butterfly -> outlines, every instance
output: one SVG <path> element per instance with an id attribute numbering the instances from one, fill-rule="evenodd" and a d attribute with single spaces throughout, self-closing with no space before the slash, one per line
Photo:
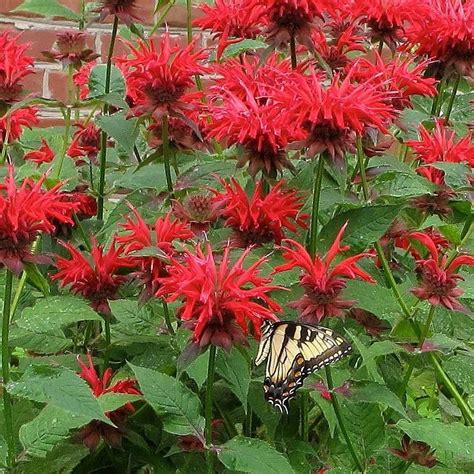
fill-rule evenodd
<path id="1" fill-rule="evenodd" d="M 262 323 L 260 344 L 255 363 L 258 366 L 267 358 L 266 371 L 264 382 L 264 395 L 266 400 L 283 413 L 288 413 L 288 401 L 295 397 L 296 390 L 303 385 L 304 379 L 310 374 L 340 359 L 352 350 L 351 346 L 347 341 L 330 329 L 314 325 L 289 321 L 271 322 L 266 320 Z"/>

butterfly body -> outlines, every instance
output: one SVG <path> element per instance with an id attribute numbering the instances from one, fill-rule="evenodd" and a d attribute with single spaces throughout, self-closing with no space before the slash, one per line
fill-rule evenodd
<path id="1" fill-rule="evenodd" d="M 330 329 L 319 326 L 289 321 L 282 321 L 274 323 L 266 321 L 261 326 L 262 335 L 258 353 L 254 364 L 258 365 L 267 359 L 264 383 L 264 395 L 266 400 L 282 412 L 288 413 L 288 403 L 295 395 L 296 390 L 303 385 L 304 379 L 310 374 L 340 359 L 351 351 L 351 346 L 347 341 Z"/>

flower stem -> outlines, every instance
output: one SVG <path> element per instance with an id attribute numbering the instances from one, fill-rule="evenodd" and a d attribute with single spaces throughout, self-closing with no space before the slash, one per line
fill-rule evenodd
<path id="1" fill-rule="evenodd" d="M 168 3 L 163 12 L 153 26 L 149 33 L 149 37 L 150 37 L 156 32 L 163 22 L 171 9 L 174 5 L 176 1 L 173 0 L 169 2 Z"/>
<path id="2" fill-rule="evenodd" d="M 214 474 L 214 455 L 211 450 L 212 440 L 212 417 L 213 399 L 212 401 L 216 356 L 216 346 L 210 344 L 209 351 L 209 357 L 207 377 L 205 401 L 205 439 L 207 448 L 206 457 L 208 474 Z"/>
<path id="3" fill-rule="evenodd" d="M 306 392 L 302 392 L 301 395 L 301 437 L 303 441 L 307 442 L 309 437 L 309 399 L 309 394 Z"/>
<path id="4" fill-rule="evenodd" d="M 193 37 L 192 24 L 192 0 L 186 0 L 187 14 L 187 38 L 188 44 L 192 42 Z"/>
<path id="5" fill-rule="evenodd" d="M 318 160 L 314 182 L 313 191 L 313 198 L 311 218 L 310 231 L 310 235 L 308 249 L 311 256 L 315 255 L 317 251 L 318 229 L 318 221 L 320 205 L 320 201 L 322 188 L 322 181 L 324 170 L 324 155 L 320 154 Z"/>
<path id="6" fill-rule="evenodd" d="M 175 335 L 175 333 L 174 329 L 172 325 L 170 313 L 169 308 L 167 302 L 163 299 L 162 298 L 163 313 L 164 311 L 165 320 L 168 330 L 171 335 Z"/>
<path id="7" fill-rule="evenodd" d="M 170 196 L 172 196 L 173 190 L 173 185 L 171 173 L 170 159 L 169 140 L 169 120 L 167 115 L 165 114 L 162 119 L 162 138 L 163 156 L 165 171 L 167 186 Z"/>
<path id="8" fill-rule="evenodd" d="M 460 82 L 461 78 L 461 74 L 457 74 L 457 76 L 453 85 L 453 87 L 448 106 L 446 113 L 446 118 L 445 116 L 446 123 L 449 123 L 450 118 L 454 103 L 456 97 Z"/>
<path id="9" fill-rule="evenodd" d="M 431 115 L 433 116 L 437 116 L 439 115 L 438 111 L 438 107 L 442 101 L 442 95 L 443 95 L 446 82 L 446 78 L 443 78 L 439 83 L 437 89 L 437 93 L 433 99 L 433 101 L 431 111 Z"/>
<path id="10" fill-rule="evenodd" d="M 100 165 L 100 173 L 98 193 L 98 209 L 97 216 L 98 220 L 103 220 L 104 214 L 104 195 L 106 171 L 107 147 L 107 133 L 102 129 L 101 134 Z M 119 21 L 117 16 L 115 16 L 113 26 L 109 48 L 106 67 L 106 72 L 104 92 L 106 96 L 110 91 L 111 78 L 112 64 L 112 60 L 118 28 L 118 23 Z M 109 110 L 108 104 L 104 104 L 103 111 L 104 115 L 108 114 Z"/>
<path id="11" fill-rule="evenodd" d="M 290 38 L 290 45 L 291 63 L 292 67 L 294 70 L 297 66 L 297 60 L 296 47 L 296 43 L 294 35 L 292 34 Z"/>
<path id="12" fill-rule="evenodd" d="M 359 168 L 360 175 L 361 177 L 363 195 L 366 202 L 369 200 L 369 193 L 366 175 L 365 164 L 365 158 L 363 149 L 362 138 L 359 136 L 356 141 L 357 147 L 357 153 Z"/>
<path id="13" fill-rule="evenodd" d="M 71 126 L 71 113 L 72 111 L 70 107 L 66 107 L 65 116 L 65 121 L 63 141 L 63 145 L 59 161 L 55 174 L 55 180 L 59 180 L 61 176 L 62 169 L 67 152 L 69 143 L 69 138 Z"/>
<path id="14" fill-rule="evenodd" d="M 341 430 L 343 436 L 347 444 L 347 446 L 357 468 L 360 472 L 364 472 L 362 465 L 357 455 L 354 447 L 347 431 L 342 417 L 341 408 L 338 401 L 337 396 L 333 391 L 334 387 L 331 370 L 329 366 L 326 366 L 326 374 L 327 384 L 331 397 L 331 399 L 338 423 Z"/>
<path id="15" fill-rule="evenodd" d="M 419 350 L 421 350 L 430 329 L 435 312 L 436 307 L 432 304 L 425 325 L 420 336 L 418 346 Z M 414 369 L 415 363 L 415 357 L 413 356 L 410 362 L 399 390 L 399 398 L 403 397 L 405 391 Z"/>
<path id="16" fill-rule="evenodd" d="M 105 339 L 105 345 L 103 361 L 104 361 L 104 371 L 109 365 L 109 354 L 111 343 L 111 335 L 110 322 L 104 319 Z"/>
<path id="17" fill-rule="evenodd" d="M 9 335 L 11 306 L 13 283 L 13 275 L 10 270 L 6 270 L 5 290 L 4 297 L 3 313 L 2 336 L 2 353 L 3 401 L 6 437 L 8 452 L 7 462 L 9 467 L 13 466 L 15 455 L 15 440 L 13 428 L 13 422 L 12 401 L 6 387 L 10 379 L 10 364 Z"/>
<path id="18" fill-rule="evenodd" d="M 381 56 L 382 55 L 384 43 L 382 39 L 380 39 L 378 45 L 378 54 Z"/>

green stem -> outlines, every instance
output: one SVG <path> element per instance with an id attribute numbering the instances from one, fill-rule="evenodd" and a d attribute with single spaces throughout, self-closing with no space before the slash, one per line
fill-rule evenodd
<path id="1" fill-rule="evenodd" d="M 104 365 L 104 370 L 108 368 L 109 364 L 109 354 L 111 343 L 111 334 L 110 323 L 108 320 L 104 319 L 105 339 L 105 345 L 103 361 Z"/>
<path id="2" fill-rule="evenodd" d="M 187 14 L 187 38 L 188 44 L 192 42 L 193 37 L 192 24 L 192 0 L 186 0 Z"/>
<path id="3" fill-rule="evenodd" d="M 357 155 L 359 167 L 359 170 L 361 178 L 363 195 L 365 200 L 368 201 L 369 199 L 369 193 L 367 181 L 366 174 L 365 158 L 363 149 L 362 138 L 359 136 L 356 141 L 357 147 Z"/>
<path id="4" fill-rule="evenodd" d="M 3 401 L 5 428 L 8 453 L 7 461 L 9 468 L 13 466 L 15 455 L 15 438 L 13 428 L 13 422 L 12 401 L 6 387 L 10 379 L 10 362 L 9 335 L 11 306 L 13 283 L 13 275 L 10 270 L 6 270 L 5 290 L 4 297 L 3 313 L 2 336 L 2 353 Z"/>
<path id="5" fill-rule="evenodd" d="M 294 35 L 291 35 L 290 40 L 290 45 L 291 63 L 292 67 L 294 70 L 297 66 L 297 60 L 296 47 L 296 43 Z"/>
<path id="6" fill-rule="evenodd" d="M 172 196 L 173 190 L 173 185 L 171 173 L 170 159 L 169 138 L 169 123 L 168 116 L 165 114 L 162 119 L 162 138 L 163 156 L 165 171 L 167 186 L 170 196 Z"/>
<path id="7" fill-rule="evenodd" d="M 11 123 L 10 115 L 7 115 L 6 120 L 6 126 L 5 137 L 2 144 L 2 149 L 0 159 L 0 164 L 2 164 L 6 161 L 10 135 Z"/>
<path id="8" fill-rule="evenodd" d="M 301 392 L 301 437 L 303 441 L 307 442 L 309 438 L 309 396 L 308 392 Z"/>
<path id="9" fill-rule="evenodd" d="M 208 474 L 214 474 L 214 454 L 211 449 L 212 441 L 212 419 L 213 403 L 212 399 L 215 370 L 216 354 L 216 346 L 212 345 L 209 348 L 209 357 L 205 399 L 205 439 L 207 448 L 206 457 Z"/>
<path id="10" fill-rule="evenodd" d="M 65 123 L 63 141 L 63 146 L 62 148 L 58 166 L 57 167 L 55 175 L 55 179 L 58 180 L 60 179 L 63 166 L 65 158 L 67 153 L 69 142 L 69 138 L 71 126 L 71 115 L 72 109 L 69 107 L 67 107 L 65 113 Z"/>
<path id="11" fill-rule="evenodd" d="M 458 73 L 454 83 L 448 106 L 446 113 L 446 118 L 445 116 L 446 123 L 449 123 L 450 118 L 454 103 L 460 83 L 461 77 L 460 73 L 459 75 Z"/>
<path id="12" fill-rule="evenodd" d="M 150 37 L 156 32 L 163 22 L 169 12 L 174 5 L 175 1 L 173 0 L 168 3 L 163 12 L 154 25 L 150 31 L 149 36 Z"/>
<path id="13" fill-rule="evenodd" d="M 378 54 L 381 56 L 382 55 L 384 43 L 382 39 L 379 40 L 378 49 Z"/>
<path id="14" fill-rule="evenodd" d="M 318 222 L 320 205 L 320 201 L 322 186 L 322 181 L 324 170 L 324 157 L 321 153 L 318 160 L 314 182 L 313 191 L 313 198 L 311 219 L 309 244 L 308 249 L 311 256 L 315 256 L 317 251 L 318 227 Z"/>
<path id="15" fill-rule="evenodd" d="M 357 455 L 354 447 L 345 426 L 342 415 L 341 410 L 337 396 L 333 391 L 334 387 L 331 370 L 329 366 L 326 366 L 326 375 L 328 388 L 331 396 L 331 399 L 338 423 L 351 455 L 357 468 L 360 472 L 364 472 L 362 465 Z"/>
<path id="16" fill-rule="evenodd" d="M 251 436 L 252 438 L 253 422 L 253 412 L 249 404 L 247 404 L 247 410 L 245 428 L 246 436 L 250 438 Z"/>
<path id="17" fill-rule="evenodd" d="M 419 339 L 418 346 L 419 350 L 421 350 L 430 329 L 435 312 L 436 307 L 432 304 L 426 322 L 426 323 L 422 331 L 421 335 Z M 412 356 L 401 386 L 399 390 L 399 398 L 403 397 L 406 388 L 413 372 L 415 364 L 415 356 Z"/>
<path id="18" fill-rule="evenodd" d="M 175 333 L 174 329 L 172 325 L 170 313 L 169 308 L 167 302 L 163 299 L 162 298 L 163 313 L 164 311 L 165 320 L 168 330 L 171 335 L 175 335 Z"/>
<path id="19" fill-rule="evenodd" d="M 101 133 L 100 166 L 100 173 L 98 193 L 98 206 L 97 219 L 101 221 L 104 216 L 104 196 L 106 172 L 107 148 L 107 133 L 102 130 Z M 119 21 L 117 16 L 115 16 L 113 26 L 109 48 L 107 59 L 104 94 L 107 95 L 110 91 L 112 64 L 112 60 L 117 34 Z M 104 115 L 108 115 L 109 109 L 108 104 L 104 104 L 103 111 Z"/>
<path id="20" fill-rule="evenodd" d="M 437 114 L 438 107 L 439 103 L 442 99 L 442 95 L 444 91 L 446 80 L 444 77 L 439 83 L 437 87 L 437 94 L 434 96 L 432 105 L 431 112 L 430 112 L 432 116 L 436 116 Z"/>
<path id="21" fill-rule="evenodd" d="M 76 227 L 81 235 L 84 244 L 86 248 L 89 253 L 91 251 L 91 247 L 89 241 L 89 239 L 76 213 L 74 213 L 73 216 L 74 221 L 76 225 Z"/>

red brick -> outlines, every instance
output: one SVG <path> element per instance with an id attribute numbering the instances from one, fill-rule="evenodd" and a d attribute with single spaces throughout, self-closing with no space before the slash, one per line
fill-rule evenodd
<path id="1" fill-rule="evenodd" d="M 67 77 L 65 71 L 49 71 L 48 84 L 49 89 L 51 98 L 53 98 L 65 102 L 67 101 Z"/>
<path id="2" fill-rule="evenodd" d="M 40 69 L 36 69 L 34 74 L 26 76 L 23 82 L 25 91 L 28 94 L 32 94 L 36 96 L 43 96 L 43 82 L 44 70 Z"/>
<path id="3" fill-rule="evenodd" d="M 187 27 L 187 12 L 185 7 L 181 6 L 175 6 L 170 9 L 164 20 L 167 25 L 174 27 L 178 27 L 185 28 Z M 194 19 L 198 18 L 202 16 L 202 12 L 197 8 L 193 7 L 192 12 L 192 18 Z"/>
<path id="4" fill-rule="evenodd" d="M 64 125 L 64 121 L 65 120 L 60 117 L 56 118 L 46 117 L 40 117 L 39 120 L 39 127 L 44 128 L 54 127 L 58 126 L 62 126 Z"/>
<path id="5" fill-rule="evenodd" d="M 23 4 L 23 0 L 2 0 L 0 3 L 0 13 L 7 13 L 11 12 L 14 8 L 18 7 L 22 2 Z"/>
<path id="6" fill-rule="evenodd" d="M 106 63 L 109 48 L 110 44 L 111 34 L 109 33 L 104 33 L 100 35 L 101 37 L 101 49 L 102 61 Z M 115 44 L 114 51 L 114 56 L 122 56 L 128 54 L 129 50 L 123 42 L 120 37 L 118 37 Z"/>
<path id="7" fill-rule="evenodd" d="M 135 7 L 133 13 L 141 20 L 137 20 L 137 23 L 141 23 L 147 25 L 153 24 L 154 20 L 154 8 L 155 2 L 151 0 L 135 0 Z M 103 21 L 110 24 L 114 21 L 114 17 L 110 15 Z"/>

